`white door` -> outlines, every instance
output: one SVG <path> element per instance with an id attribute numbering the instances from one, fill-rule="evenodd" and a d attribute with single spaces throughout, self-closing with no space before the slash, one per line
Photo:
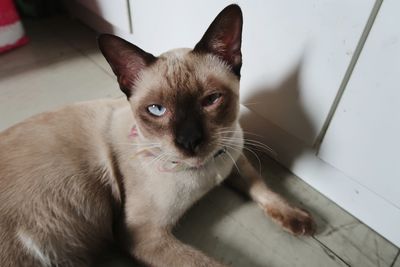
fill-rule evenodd
<path id="1" fill-rule="evenodd" d="M 400 26 L 400 2 L 396 0 L 387 0 L 383 3 L 373 26 L 336 112 L 322 144 L 319 156 L 328 163 L 341 171 L 361 185 L 384 200 L 391 209 L 380 207 L 371 207 L 357 216 L 395 243 L 400 245 Z"/>

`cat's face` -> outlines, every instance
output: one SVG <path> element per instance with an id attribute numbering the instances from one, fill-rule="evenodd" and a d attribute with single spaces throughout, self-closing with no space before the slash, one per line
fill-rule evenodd
<path id="1" fill-rule="evenodd" d="M 121 88 L 127 95 L 133 111 L 139 134 L 146 142 L 160 144 L 160 150 L 169 155 L 171 159 L 178 161 L 182 160 L 193 166 L 199 166 L 223 149 L 224 138 L 232 134 L 237 124 L 239 105 L 239 84 L 241 61 L 241 41 L 242 15 L 239 6 L 233 5 L 224 9 L 213 22 L 201 40 L 194 49 L 178 49 L 167 52 L 157 57 L 152 56 L 139 48 L 117 37 L 110 35 L 102 35 L 99 39 L 100 48 L 116 74 Z"/>
<path id="2" fill-rule="evenodd" d="M 129 98 L 140 133 L 151 143 L 161 143 L 163 149 L 175 155 L 179 158 L 190 158 L 203 160 L 217 152 L 222 134 L 232 129 L 236 122 L 239 108 L 239 80 L 223 62 L 216 57 L 206 54 L 198 54 L 186 49 L 179 49 L 161 55 L 154 64 L 142 72 L 140 79 L 136 83 L 138 90 Z"/>

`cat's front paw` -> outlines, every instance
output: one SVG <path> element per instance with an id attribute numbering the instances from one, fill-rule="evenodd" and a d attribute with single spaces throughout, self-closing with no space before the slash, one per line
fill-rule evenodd
<path id="1" fill-rule="evenodd" d="M 279 208 L 273 207 L 268 207 L 270 208 L 265 208 L 265 212 L 270 216 L 287 231 L 297 236 L 302 235 L 313 235 L 316 229 L 316 225 L 311 215 L 308 211 L 302 209 L 290 207 Z"/>

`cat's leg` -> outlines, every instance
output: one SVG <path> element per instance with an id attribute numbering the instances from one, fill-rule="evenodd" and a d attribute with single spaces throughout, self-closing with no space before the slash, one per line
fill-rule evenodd
<path id="1" fill-rule="evenodd" d="M 227 182 L 237 189 L 247 194 L 256 202 L 257 202 L 264 211 L 266 213 L 286 230 L 295 235 L 312 235 L 315 231 L 315 224 L 310 214 L 306 211 L 292 206 L 278 194 L 274 192 L 267 186 L 258 172 L 254 168 L 245 156 L 243 155 L 236 161 L 241 174 L 231 175 Z"/>
<path id="2" fill-rule="evenodd" d="M 146 229 L 141 228 L 134 231 L 133 240 L 130 241 L 129 249 L 132 256 L 143 263 L 147 266 L 157 267 L 166 266 L 205 267 L 227 267 L 188 245 L 184 244 L 173 236 L 171 232 L 165 229 L 151 227 L 145 227 Z"/>

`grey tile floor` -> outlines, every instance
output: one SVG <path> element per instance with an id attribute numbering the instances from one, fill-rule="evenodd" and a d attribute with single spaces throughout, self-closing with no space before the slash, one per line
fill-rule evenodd
<path id="1" fill-rule="evenodd" d="M 283 231 L 264 215 L 257 205 L 243 198 L 225 187 L 216 188 L 189 211 L 176 228 L 176 234 L 180 239 L 233 266 L 305 266 L 309 267 L 330 266 L 358 266 L 362 267 L 383 266 L 400 267 L 399 249 L 390 243 L 353 217 L 266 156 L 262 156 L 262 173 L 266 180 L 274 189 L 287 197 L 294 203 L 311 211 L 318 223 L 318 232 L 314 237 L 302 238 L 294 237 Z M 33 114 L 54 108 L 64 104 L 91 99 L 121 96 L 113 74 L 96 47 L 95 33 L 78 22 L 66 18 L 61 17 L 35 21 L 26 21 L 25 26 L 31 41 L 29 45 L 0 56 L 0 131 Z M 124 260 L 113 259 L 101 266 L 127 266 Z"/>

